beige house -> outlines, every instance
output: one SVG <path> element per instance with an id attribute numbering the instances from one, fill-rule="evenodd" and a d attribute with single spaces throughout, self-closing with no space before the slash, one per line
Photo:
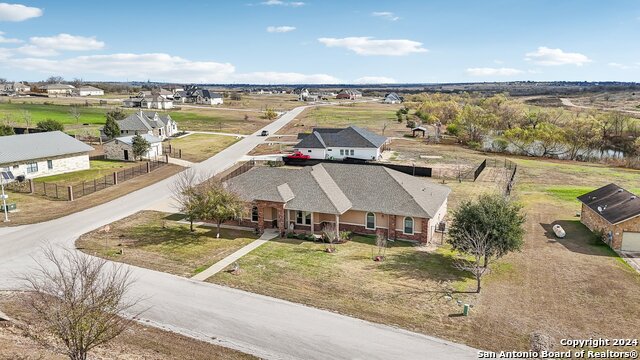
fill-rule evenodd
<path id="1" fill-rule="evenodd" d="M 135 161 L 133 149 L 133 139 L 135 135 L 120 137 L 104 142 L 104 151 L 106 159 L 129 161 Z M 150 148 L 146 153 L 142 155 L 142 158 L 152 160 L 162 156 L 162 139 L 149 134 L 142 134 L 141 136 L 150 144 Z"/>
<path id="2" fill-rule="evenodd" d="M 640 252 L 640 200 L 637 196 L 613 183 L 611 183 L 577 198 L 582 203 L 581 218 L 581 222 L 591 230 L 604 232 L 605 240 L 612 249 L 616 250 L 630 252 Z"/>
<path id="3" fill-rule="evenodd" d="M 42 87 L 40 88 L 50 96 L 68 96 L 73 94 L 76 89 L 73 85 L 65 84 L 49 84 Z"/>
<path id="4" fill-rule="evenodd" d="M 141 110 L 123 119 L 117 121 L 122 136 L 134 135 L 141 134 L 139 135 L 148 134 L 157 137 L 163 140 L 178 133 L 177 123 L 173 120 L 169 114 L 163 114 L 156 112 L 146 112 Z"/>
<path id="5" fill-rule="evenodd" d="M 428 243 L 432 238 L 436 228 L 446 215 L 449 188 L 422 178 L 414 177 L 382 166 L 326 163 L 300 169 L 284 168 L 256 167 L 227 181 L 226 186 L 247 202 L 247 216 L 236 221 L 240 225 L 254 227 L 261 232 L 266 228 L 278 228 L 283 235 L 286 231 L 320 233 L 327 224 L 334 224 L 337 231 L 349 231 L 361 234 L 373 234 L 382 233 L 390 239 L 402 239 Z"/>
<path id="6" fill-rule="evenodd" d="M 89 153 L 93 148 L 60 131 L 4 136 L 0 136 L 0 168 L 10 171 L 16 176 L 25 176 L 25 178 L 34 178 L 90 169 Z"/>

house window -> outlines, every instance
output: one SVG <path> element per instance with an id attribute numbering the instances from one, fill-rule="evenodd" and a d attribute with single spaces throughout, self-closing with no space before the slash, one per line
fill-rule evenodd
<path id="1" fill-rule="evenodd" d="M 366 214 L 366 229 L 375 230 L 376 226 L 375 225 L 375 214 L 371 212 L 370 212 Z"/>
<path id="2" fill-rule="evenodd" d="M 34 163 L 27 164 L 27 173 L 34 173 L 38 172 L 38 165 L 35 161 Z"/>
<path id="3" fill-rule="evenodd" d="M 353 156 L 355 152 L 354 153 L 354 149 L 351 149 L 350 151 L 350 155 Z"/>
<path id="4" fill-rule="evenodd" d="M 343 156 L 344 154 L 344 150 L 342 149 L 340 149 L 340 155 Z"/>
<path id="5" fill-rule="evenodd" d="M 251 217 L 251 221 L 254 222 L 258 222 L 259 217 L 258 212 L 258 208 L 254 206 L 253 208 L 252 206 Z"/>
<path id="6" fill-rule="evenodd" d="M 308 150 L 309 153 L 313 152 L 311 151 L 313 150 Z"/>
<path id="7" fill-rule="evenodd" d="M 303 225 L 311 225 L 311 214 L 310 212 L 300 211 L 296 211 L 296 224 Z"/>
<path id="8" fill-rule="evenodd" d="M 404 228 L 403 230 L 404 234 L 414 234 L 414 219 L 411 217 L 405 217 L 404 220 Z"/>
<path id="9" fill-rule="evenodd" d="M 52 160 L 47 160 L 47 166 L 49 170 L 52 170 L 53 169 L 53 165 Z"/>

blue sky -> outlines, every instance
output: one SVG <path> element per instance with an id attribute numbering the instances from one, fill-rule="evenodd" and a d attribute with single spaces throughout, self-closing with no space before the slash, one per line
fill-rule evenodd
<path id="1" fill-rule="evenodd" d="M 589 0 L 538 0 L 358 1 L 298 0 L 214 1 L 51 1 L 0 3 L 0 78 L 33 81 L 53 75 L 90 80 L 138 80 L 225 83 L 293 83 L 460 82 L 533 80 L 640 81 L 640 2 L 632 0 L 593 1 Z"/>

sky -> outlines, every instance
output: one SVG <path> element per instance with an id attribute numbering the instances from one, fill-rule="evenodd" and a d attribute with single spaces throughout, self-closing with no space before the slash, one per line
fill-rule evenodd
<path id="1" fill-rule="evenodd" d="M 90 81 L 147 81 L 192 83 L 317 84 L 340 83 L 437 83 L 532 80 L 537 81 L 640 81 L 640 0 L 434 0 L 410 1 L 278 0 L 103 1 L 71 0 L 26 1 L 0 4 L 0 77 L 17 81 L 37 81 L 53 76 Z"/>

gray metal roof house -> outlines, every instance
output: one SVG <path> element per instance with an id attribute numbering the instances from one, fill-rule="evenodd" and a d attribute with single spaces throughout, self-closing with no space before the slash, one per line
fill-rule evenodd
<path id="1" fill-rule="evenodd" d="M 60 131 L 5 136 L 0 137 L 0 167 L 10 170 L 17 176 L 24 175 L 29 178 L 52 175 L 80 170 L 89 169 L 89 152 L 93 150 L 92 147 Z"/>
<path id="2" fill-rule="evenodd" d="M 300 142 L 294 148 L 298 151 L 307 154 L 316 159 L 343 159 L 348 157 L 369 160 L 376 160 L 380 158 L 383 146 L 389 139 L 364 129 L 355 126 L 351 126 L 347 128 L 317 128 L 313 129 L 312 133 L 304 136 Z"/>

